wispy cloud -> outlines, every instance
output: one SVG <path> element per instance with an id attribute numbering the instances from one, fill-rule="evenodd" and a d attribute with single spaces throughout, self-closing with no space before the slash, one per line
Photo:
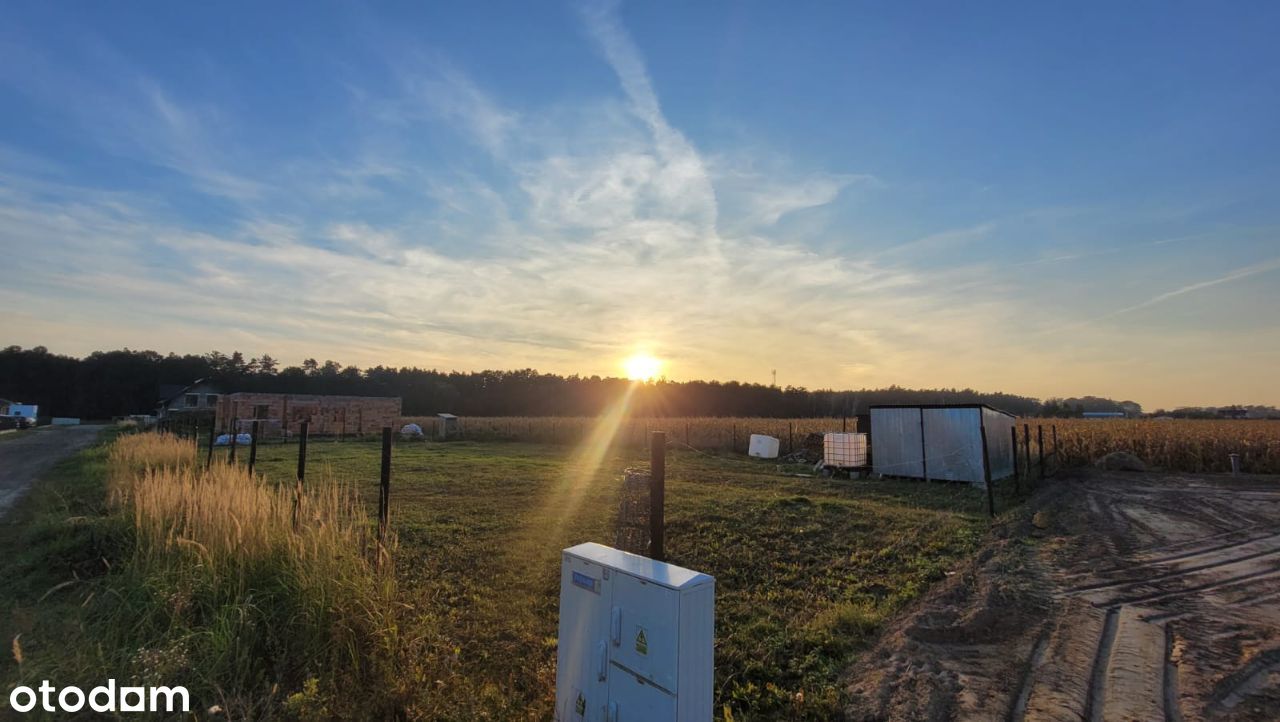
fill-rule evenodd
<path id="1" fill-rule="evenodd" d="M 1280 270 L 1280 257 L 1239 268 L 1222 276 L 1186 285 L 1164 293 L 1159 294 L 1139 303 L 1116 310 L 1095 319 L 1099 321 L 1151 307 L 1177 297 L 1252 276 L 1273 271 Z"/>

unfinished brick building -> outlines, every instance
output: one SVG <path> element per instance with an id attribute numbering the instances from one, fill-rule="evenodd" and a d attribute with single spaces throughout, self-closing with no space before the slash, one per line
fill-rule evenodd
<path id="1" fill-rule="evenodd" d="M 377 397 L 264 393 L 242 392 L 222 395 L 217 401 L 216 422 L 221 431 L 229 430 L 234 421 L 238 432 L 250 432 L 254 420 L 259 421 L 261 437 L 286 437 L 296 434 L 304 421 L 310 421 L 309 434 L 323 436 L 355 436 L 380 433 L 383 427 L 399 428 L 402 400 L 398 397 Z"/>

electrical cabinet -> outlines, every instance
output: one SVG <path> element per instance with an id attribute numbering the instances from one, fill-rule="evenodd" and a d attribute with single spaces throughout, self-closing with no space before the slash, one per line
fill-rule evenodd
<path id="1" fill-rule="evenodd" d="M 713 714 L 714 577 L 590 542 L 563 550 L 559 629 L 556 718 L 560 722 L 709 722 Z"/>

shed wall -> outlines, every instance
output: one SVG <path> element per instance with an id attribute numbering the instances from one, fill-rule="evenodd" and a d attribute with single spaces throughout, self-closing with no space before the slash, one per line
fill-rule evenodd
<path id="1" fill-rule="evenodd" d="M 1012 430 L 1015 424 L 1015 419 L 1007 414 L 984 408 L 982 412 L 987 438 L 988 456 L 992 480 L 1006 479 L 1014 474 L 1014 455 L 1016 451 L 1013 447 Z"/>
<path id="2" fill-rule="evenodd" d="M 926 478 L 954 481 L 985 483 L 982 451 L 981 424 L 980 408 L 922 408 L 926 458 Z"/>
<path id="3" fill-rule="evenodd" d="M 921 408 L 872 408 L 870 414 L 872 463 L 874 472 L 891 476 L 923 477 L 921 422 Z"/>

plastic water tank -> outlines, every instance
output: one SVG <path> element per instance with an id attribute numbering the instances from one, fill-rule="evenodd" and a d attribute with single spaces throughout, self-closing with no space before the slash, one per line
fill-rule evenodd
<path id="1" fill-rule="evenodd" d="M 862 433 L 825 433 L 823 443 L 823 466 L 842 468 L 854 468 L 866 466 L 867 460 L 867 435 Z"/>
<path id="2" fill-rule="evenodd" d="M 753 457 L 769 459 L 777 458 L 779 453 L 780 445 L 779 439 L 770 436 L 757 434 L 750 435 L 748 454 Z"/>

